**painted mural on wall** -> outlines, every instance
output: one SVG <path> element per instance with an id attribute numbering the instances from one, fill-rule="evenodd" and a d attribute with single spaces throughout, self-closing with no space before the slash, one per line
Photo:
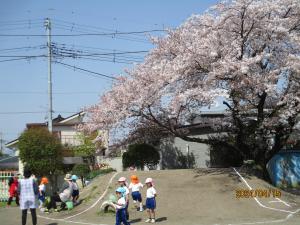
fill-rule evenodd
<path id="1" fill-rule="evenodd" d="M 267 168 L 271 179 L 273 184 L 277 187 L 286 188 L 300 188 L 300 151 L 289 151 L 285 152 L 281 152 L 276 155 L 271 159 L 267 165 Z"/>

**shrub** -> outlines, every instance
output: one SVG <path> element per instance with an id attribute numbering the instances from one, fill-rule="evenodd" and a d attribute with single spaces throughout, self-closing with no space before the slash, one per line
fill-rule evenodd
<path id="1" fill-rule="evenodd" d="M 87 174 L 86 179 L 90 180 L 95 178 L 96 177 L 100 175 L 102 175 L 115 171 L 115 169 L 111 168 L 106 169 L 94 170 L 92 171 Z"/>

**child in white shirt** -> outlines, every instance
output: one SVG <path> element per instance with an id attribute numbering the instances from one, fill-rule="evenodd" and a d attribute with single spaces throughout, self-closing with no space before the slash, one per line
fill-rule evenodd
<path id="1" fill-rule="evenodd" d="M 73 199 L 73 203 L 78 204 L 78 201 L 77 203 L 79 196 L 79 189 L 78 185 L 76 181 L 78 178 L 76 175 L 72 175 L 71 179 L 72 179 L 73 188 L 72 197 Z"/>
<path id="2" fill-rule="evenodd" d="M 129 220 L 129 214 L 128 210 L 129 202 L 129 188 L 128 190 L 127 185 L 126 178 L 124 177 L 120 177 L 118 181 L 118 182 L 120 186 L 121 187 L 125 189 L 125 193 L 124 191 L 123 196 L 125 198 L 126 202 L 126 219 Z"/>
<path id="3" fill-rule="evenodd" d="M 124 188 L 120 187 L 118 189 L 117 187 L 116 193 L 118 200 L 117 202 L 113 202 L 114 206 L 116 209 L 116 225 L 121 225 L 122 222 L 125 225 L 130 225 L 126 218 L 126 200 L 123 194 L 124 190 Z"/>
<path id="4" fill-rule="evenodd" d="M 139 181 L 138 177 L 136 175 L 132 175 L 131 178 L 131 182 L 129 186 L 129 189 L 131 189 L 131 193 L 133 200 L 134 203 L 136 204 L 138 201 L 140 209 L 139 211 L 141 212 L 143 211 L 142 196 L 141 198 L 140 188 L 143 188 L 143 186 Z M 137 207 L 138 209 L 138 206 Z"/>
<path id="5" fill-rule="evenodd" d="M 153 179 L 151 178 L 147 178 L 145 182 L 147 186 L 147 191 L 146 195 L 147 199 L 146 200 L 146 206 L 147 210 L 148 218 L 145 222 L 150 223 L 155 223 L 155 215 L 156 201 L 155 199 L 157 195 L 157 193 L 154 187 L 153 186 Z"/>
<path id="6" fill-rule="evenodd" d="M 45 201 L 46 183 L 47 185 L 49 182 L 47 178 L 46 177 L 42 177 L 40 184 L 38 187 L 39 189 L 38 198 L 40 203 L 39 208 L 42 208 Z"/>

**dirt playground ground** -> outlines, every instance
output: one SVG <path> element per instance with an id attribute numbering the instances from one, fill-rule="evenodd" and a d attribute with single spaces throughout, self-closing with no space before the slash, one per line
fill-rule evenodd
<path id="1" fill-rule="evenodd" d="M 300 196 L 293 195 L 285 192 L 281 192 L 281 196 L 274 197 L 271 191 L 270 197 L 253 197 L 247 198 L 243 197 L 237 198 L 236 191 L 253 189 L 253 191 L 275 189 L 273 187 L 258 178 L 241 173 L 233 168 L 227 169 L 180 170 L 149 171 L 151 172 L 135 172 L 143 183 L 146 177 L 152 177 L 155 182 L 155 187 L 158 193 L 157 202 L 157 224 L 166 225 L 191 225 L 195 224 L 204 225 L 244 225 L 267 224 L 300 225 Z M 113 213 L 100 213 L 100 206 L 117 187 L 117 179 L 121 176 L 125 176 L 128 180 L 134 172 L 123 172 L 121 173 L 113 173 L 103 176 L 95 178 L 83 191 L 80 196 L 83 202 L 71 211 L 65 211 L 58 213 L 46 214 L 38 211 L 38 224 L 43 225 L 110 225 L 115 224 L 115 218 Z M 12 225 L 21 224 L 21 214 L 19 208 L 15 207 L 9 208 L 0 208 L 0 225 Z M 146 212 L 138 212 L 133 206 L 132 200 L 130 200 L 130 220 L 131 224 L 147 224 L 143 221 L 147 220 Z M 28 214 L 28 219 L 27 224 L 31 224 L 30 214 Z M 143 197 L 145 196 L 146 188 L 143 188 L 142 193 Z"/>

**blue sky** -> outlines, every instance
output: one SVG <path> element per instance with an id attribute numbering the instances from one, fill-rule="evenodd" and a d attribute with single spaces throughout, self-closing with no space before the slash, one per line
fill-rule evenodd
<path id="1" fill-rule="evenodd" d="M 73 1 L 67 0 L 29 1 L 1 0 L 0 5 L 0 34 L 47 34 L 43 25 L 45 18 L 49 17 L 52 22 L 52 35 L 65 34 L 96 33 L 122 31 L 138 31 L 162 29 L 170 27 L 177 27 L 191 15 L 201 13 L 218 1 L 208 0 L 203 1 L 195 0 L 176 1 L 168 0 L 161 1 L 157 0 L 131 0 Z M 18 59 L 22 56 L 28 56 L 43 55 L 47 53 L 45 46 L 47 40 L 45 36 L 35 37 L 24 36 L 20 37 L 10 37 L 0 36 L 0 130 L 6 142 L 16 138 L 24 129 L 28 122 L 44 122 L 47 115 L 47 59 L 43 57 L 27 60 L 2 61 L 5 60 Z M 111 87 L 112 80 L 100 78 L 87 73 L 68 68 L 58 63 L 53 63 L 53 101 L 54 117 L 60 114 L 65 117 L 79 111 L 86 106 L 96 103 L 100 95 Z M 124 51 L 147 51 L 153 48 L 146 35 L 131 35 L 115 36 L 66 36 L 62 37 L 52 36 L 52 42 L 61 50 L 94 53 L 109 53 Z M 112 55 L 104 58 L 94 59 L 71 58 L 55 59 L 63 63 L 112 76 L 119 74 L 126 68 L 131 68 L 134 62 L 142 61 L 145 53 L 118 55 L 114 59 Z M 163 34 L 158 32 L 151 35 L 159 35 Z"/>

